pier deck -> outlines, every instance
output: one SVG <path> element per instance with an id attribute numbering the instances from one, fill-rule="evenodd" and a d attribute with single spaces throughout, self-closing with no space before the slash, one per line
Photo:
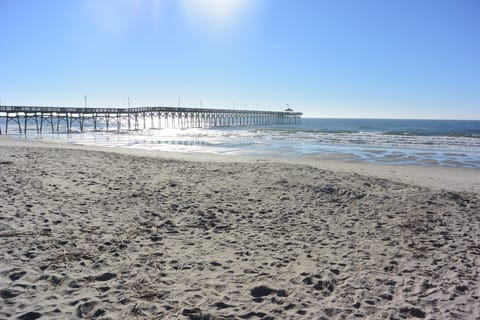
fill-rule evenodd
<path id="1" fill-rule="evenodd" d="M 200 128 L 234 126 L 271 125 L 281 125 L 296 124 L 300 122 L 302 113 L 290 111 L 283 112 L 227 109 L 217 109 L 174 107 L 162 107 L 112 108 L 56 107 L 34 106 L 0 106 L 0 118 L 5 120 L 4 134 L 8 133 L 9 123 L 13 122 L 16 128 L 20 134 L 26 134 L 28 130 L 34 130 L 38 133 L 48 130 L 53 133 L 60 132 L 84 131 L 88 128 L 95 130 L 128 130 L 174 128 Z M 2 134 L 2 128 L 0 128 L 0 134 Z"/>

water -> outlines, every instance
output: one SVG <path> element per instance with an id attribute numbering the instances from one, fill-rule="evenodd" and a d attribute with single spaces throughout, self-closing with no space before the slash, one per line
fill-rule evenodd
<path id="1" fill-rule="evenodd" d="M 266 155 L 289 157 L 311 156 L 329 154 L 345 155 L 346 158 L 377 163 L 434 165 L 460 167 L 480 168 L 480 121 L 432 120 L 345 119 L 303 119 L 302 124 L 286 126 L 215 128 L 205 129 L 167 129 L 119 132 L 96 132 L 89 130 L 83 133 L 35 135 L 33 128 L 27 134 L 27 138 L 65 142 L 73 144 L 95 145 L 109 147 L 120 147 L 168 151 L 217 153 L 222 154 L 241 154 L 257 156 Z"/>

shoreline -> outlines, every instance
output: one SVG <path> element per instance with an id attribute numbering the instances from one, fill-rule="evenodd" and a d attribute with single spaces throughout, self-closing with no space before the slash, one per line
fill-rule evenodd
<path id="1" fill-rule="evenodd" d="M 373 319 L 440 318 L 477 319 L 480 314 L 479 252 L 480 194 L 423 187 L 371 176 L 359 170 L 356 163 L 337 171 L 289 162 L 281 163 L 266 159 L 227 157 L 199 157 L 195 154 L 161 157 L 157 154 L 132 155 L 129 150 L 88 150 L 83 147 L 43 144 L 0 139 L 0 211 L 0 319 L 79 319 L 90 318 L 113 319 L 176 319 L 187 320 L 210 319 L 339 319 L 360 318 Z M 340 161 L 329 159 L 332 169 Z"/>
<path id="2" fill-rule="evenodd" d="M 266 162 L 299 165 L 304 165 L 327 170 L 361 174 L 403 183 L 417 185 L 438 190 L 460 191 L 480 193 L 480 169 L 452 167 L 433 165 L 429 166 L 406 164 L 390 164 L 372 163 L 356 160 L 349 160 L 347 155 L 328 154 L 316 156 L 289 157 L 267 156 L 254 156 L 225 154 L 168 152 L 130 148 L 93 146 L 74 144 L 68 144 L 61 142 L 49 142 L 19 138 L 0 136 L 0 147 L 15 146 L 53 148 L 108 152 L 131 155 L 133 156 L 206 162 L 232 162 L 251 163 Z"/>

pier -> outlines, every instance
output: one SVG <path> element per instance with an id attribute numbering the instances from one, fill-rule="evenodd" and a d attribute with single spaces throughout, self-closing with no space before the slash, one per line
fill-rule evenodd
<path id="1" fill-rule="evenodd" d="M 3 134 L 8 134 L 10 123 L 21 134 L 27 134 L 27 130 L 33 130 L 38 133 L 42 133 L 47 130 L 52 133 L 83 131 L 88 129 L 95 130 L 112 131 L 172 128 L 202 128 L 236 126 L 252 126 L 287 125 L 300 123 L 302 112 L 286 111 L 259 111 L 251 110 L 217 109 L 175 107 L 148 107 L 126 108 L 106 108 L 23 106 L 0 106 L 0 116 L 5 122 Z M 1 135 L 3 128 L 0 128 Z"/>

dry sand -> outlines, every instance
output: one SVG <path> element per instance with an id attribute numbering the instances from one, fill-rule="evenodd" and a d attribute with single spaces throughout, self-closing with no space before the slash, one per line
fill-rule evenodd
<path id="1" fill-rule="evenodd" d="M 87 318 L 112 319 L 408 319 L 480 319 L 480 193 L 478 189 L 478 170 L 466 171 L 437 168 L 435 177 L 412 167 L 387 167 L 349 164 L 337 170 L 338 161 L 322 162 L 331 171 L 301 164 L 276 163 L 265 159 L 230 158 L 226 161 L 187 161 L 90 150 L 0 139 L 0 319 L 64 319 Z M 394 169 L 398 178 L 382 179 L 377 172 Z M 403 171 L 414 184 L 401 182 Z"/>

